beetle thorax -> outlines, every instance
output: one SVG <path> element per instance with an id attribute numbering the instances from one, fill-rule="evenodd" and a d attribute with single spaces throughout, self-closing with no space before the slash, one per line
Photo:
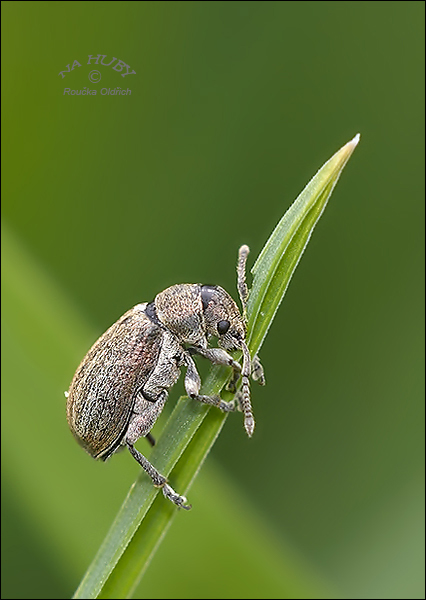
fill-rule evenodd
<path id="1" fill-rule="evenodd" d="M 181 343 L 187 343 L 202 346 L 206 346 L 206 334 L 204 317 L 199 285 L 195 284 L 178 284 L 168 288 L 156 296 L 155 301 L 156 314 L 159 320 L 164 326 L 178 337 Z"/>

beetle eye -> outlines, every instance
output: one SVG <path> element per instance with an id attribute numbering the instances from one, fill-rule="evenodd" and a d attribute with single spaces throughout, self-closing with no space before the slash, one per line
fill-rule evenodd
<path id="1" fill-rule="evenodd" d="M 223 321 L 219 321 L 217 325 L 217 328 L 219 335 L 223 335 L 226 334 L 229 329 L 230 325 L 230 322 L 226 320 L 221 320 Z"/>

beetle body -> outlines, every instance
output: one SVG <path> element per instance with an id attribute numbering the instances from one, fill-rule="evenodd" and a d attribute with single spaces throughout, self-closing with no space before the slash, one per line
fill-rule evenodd
<path id="1" fill-rule="evenodd" d="M 139 437 L 146 436 L 152 441 L 149 433 L 163 408 L 168 396 L 168 390 L 178 381 L 182 366 L 186 367 L 185 388 L 188 396 L 202 402 L 214 405 L 224 411 L 234 410 L 234 403 L 228 403 L 217 397 L 199 395 L 201 381 L 192 356 L 197 353 L 215 364 L 227 365 L 233 368 L 235 383 L 241 375 L 241 390 L 237 398 L 244 415 L 247 433 L 252 436 L 254 424 L 250 400 L 249 379 L 252 369 L 252 362 L 245 342 L 246 328 L 245 320 L 231 296 L 222 287 L 197 284 L 177 284 L 158 294 L 153 302 L 138 304 L 127 312 L 96 341 L 78 367 L 67 394 L 67 418 L 71 431 L 81 445 L 91 456 L 105 460 L 122 446 L 127 446 L 132 454 L 151 477 L 155 485 L 162 487 L 164 495 L 180 507 L 189 508 L 184 497 L 177 494 L 141 453 L 133 447 Z M 247 298 L 244 269 L 248 248 L 244 245 L 240 251 L 238 286 L 245 316 L 245 302 Z M 242 366 L 225 351 L 238 349 L 244 353 Z M 252 375 L 263 383 L 263 371 L 256 358 Z M 217 337 L 219 348 L 209 347 L 210 337 Z"/>
<path id="2" fill-rule="evenodd" d="M 67 418 L 74 436 L 87 452 L 95 458 L 107 459 L 120 445 L 128 429 L 135 410 L 145 416 L 145 431 L 141 431 L 141 436 L 149 433 L 164 404 L 146 401 L 142 394 L 143 387 L 149 379 L 158 363 L 163 344 L 164 331 L 150 320 L 145 312 L 147 303 L 137 305 L 127 312 L 96 341 L 76 371 L 69 390 L 67 404 Z M 177 380 L 180 371 L 173 362 L 168 370 L 168 380 L 164 382 L 170 388 Z"/>

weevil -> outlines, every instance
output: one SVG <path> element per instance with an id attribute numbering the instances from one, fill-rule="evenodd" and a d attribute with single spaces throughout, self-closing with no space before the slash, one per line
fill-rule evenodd
<path id="1" fill-rule="evenodd" d="M 239 250 L 237 266 L 237 286 L 243 312 L 221 286 L 196 284 L 176 284 L 158 294 L 152 302 L 138 304 L 128 311 L 95 342 L 78 367 L 67 393 L 67 420 L 72 433 L 83 448 L 93 457 L 104 461 L 125 445 L 135 459 L 151 478 L 154 486 L 162 488 L 164 496 L 181 508 L 189 509 L 186 498 L 176 493 L 164 477 L 133 445 L 144 435 L 153 446 L 155 440 L 150 433 L 166 402 L 169 389 L 178 381 L 182 367 L 186 368 L 184 384 L 187 395 L 193 399 L 227 412 L 236 410 L 235 401 L 227 402 L 218 397 L 200 394 L 201 381 L 193 357 L 198 354 L 215 364 L 229 366 L 232 370 L 230 386 L 235 391 L 237 382 L 241 379 L 241 385 L 234 399 L 244 416 L 244 425 L 249 437 L 253 434 L 255 424 L 250 397 L 249 376 L 264 385 L 263 369 L 257 356 L 252 360 L 246 342 L 246 311 L 248 292 L 246 281 L 246 262 L 249 249 L 245 244 Z M 233 359 L 227 351 L 242 350 L 242 364 Z M 217 338 L 219 348 L 209 346 L 210 338 Z"/>

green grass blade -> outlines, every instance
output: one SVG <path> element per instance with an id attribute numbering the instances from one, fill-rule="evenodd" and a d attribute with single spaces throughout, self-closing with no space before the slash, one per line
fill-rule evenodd
<path id="1" fill-rule="evenodd" d="M 249 345 L 252 352 L 256 353 L 263 342 L 292 276 L 317 222 L 344 167 L 360 139 L 358 135 L 337 152 L 318 172 L 282 218 L 260 254 L 252 270 L 254 278 L 248 304 L 248 319 Z M 76 592 L 74 598 L 125 598 L 131 596 L 177 512 L 176 508 L 155 489 L 146 475 L 141 473 L 128 495 L 99 551 Z M 169 419 L 158 443 L 149 458 L 159 471 L 168 476 L 172 471 L 171 484 L 180 493 L 186 493 L 223 426 L 226 416 L 218 411 L 185 399 L 181 399 Z M 228 369 L 213 368 L 202 389 L 202 394 L 216 394 L 222 391 L 229 375 Z"/>
<path id="2" fill-rule="evenodd" d="M 253 283 L 248 302 L 248 317 L 249 345 L 253 353 L 258 351 L 265 337 L 269 327 L 282 300 L 291 278 L 304 251 L 315 226 L 323 212 L 330 196 L 344 167 L 349 159 L 359 140 L 359 133 L 326 162 L 308 184 L 282 218 L 266 243 L 252 269 Z"/>
<path id="3" fill-rule="evenodd" d="M 151 481 L 142 471 L 130 490 L 92 564 L 73 597 L 78 598 L 110 598 L 129 597 L 121 594 L 128 589 L 132 590 L 137 584 L 151 557 L 148 548 L 155 549 L 177 511 L 173 503 L 165 501 L 161 492 L 153 486 Z M 172 485 L 185 494 L 202 464 L 222 427 L 227 415 L 216 410 L 210 411 L 208 406 L 181 398 L 169 418 L 159 439 L 150 456 L 150 461 L 167 477 L 173 468 Z M 203 393 L 215 394 L 220 392 L 227 380 L 229 373 L 224 369 L 218 369 L 211 373 L 203 387 Z M 139 566 L 138 577 L 129 578 L 129 571 L 136 572 L 130 565 L 136 561 Z M 133 549 L 142 544 L 146 551 L 142 553 Z M 207 426 L 199 427 L 205 419 Z M 107 585 L 102 588 L 110 575 Z M 140 559 L 146 555 L 146 561 Z M 150 539 L 145 531 L 149 531 Z M 144 527 L 139 527 L 142 521 Z"/>
<path id="4" fill-rule="evenodd" d="M 157 548 L 178 512 L 172 502 L 165 502 L 163 496 L 159 493 L 150 509 L 149 513 L 141 524 L 128 547 L 100 593 L 99 598 L 131 598 L 137 586 Z M 180 490 L 188 490 L 193 480 L 220 432 L 226 418 L 222 412 L 202 408 L 206 415 L 202 424 L 197 430 L 181 458 L 173 471 L 173 484 Z M 182 397 L 177 405 L 175 418 L 188 409 L 191 402 Z"/>

